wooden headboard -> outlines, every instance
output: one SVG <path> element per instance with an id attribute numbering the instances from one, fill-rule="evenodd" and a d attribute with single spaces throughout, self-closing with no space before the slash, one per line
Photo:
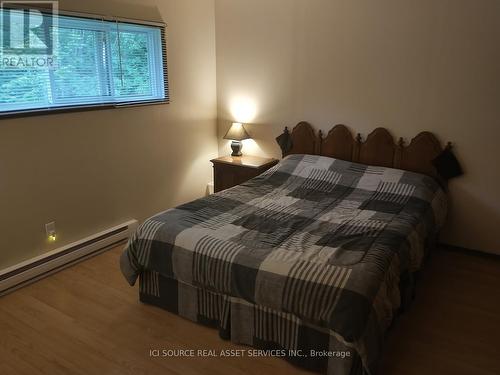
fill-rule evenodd
<path id="1" fill-rule="evenodd" d="M 285 127 L 285 133 L 289 133 L 292 141 L 292 147 L 283 156 L 294 154 L 308 154 L 325 156 L 370 165 L 396 168 L 420 173 L 439 178 L 439 177 L 431 161 L 444 151 L 437 137 L 430 132 L 422 132 L 412 139 L 408 146 L 401 137 L 396 144 L 389 130 L 380 127 L 371 132 L 364 141 L 360 133 L 355 138 L 345 125 L 335 125 L 325 137 L 321 130 L 317 134 L 311 125 L 306 122 L 299 122 L 290 133 Z M 445 147 L 452 147 L 450 143 Z"/>

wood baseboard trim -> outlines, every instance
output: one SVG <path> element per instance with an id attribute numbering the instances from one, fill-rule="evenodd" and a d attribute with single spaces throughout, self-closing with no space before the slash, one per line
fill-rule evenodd
<path id="1" fill-rule="evenodd" d="M 0 271 L 0 297 L 22 287 L 77 263 L 101 253 L 122 243 L 134 232 L 138 224 L 137 220 L 132 220 L 117 226 L 109 229 L 41 255 Z"/>
<path id="2" fill-rule="evenodd" d="M 472 249 L 454 245 L 452 245 L 444 243 L 440 243 L 439 242 L 438 247 L 444 250 L 449 251 L 458 252 L 470 255 L 493 259 L 500 260 L 500 254 L 498 254 L 491 252 L 487 252 L 475 249 Z"/>

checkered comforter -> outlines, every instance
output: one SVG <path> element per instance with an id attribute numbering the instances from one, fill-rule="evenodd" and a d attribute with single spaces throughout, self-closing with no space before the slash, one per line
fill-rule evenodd
<path id="1" fill-rule="evenodd" d="M 150 271 L 186 284 L 243 300 L 255 305 L 291 314 L 310 324 L 327 330 L 359 355 L 366 373 L 372 373 L 376 367 L 383 336 L 400 304 L 399 280 L 401 275 L 419 270 L 427 242 L 433 239 L 443 223 L 446 213 L 446 195 L 433 179 L 422 175 L 395 169 L 368 166 L 319 156 L 291 155 L 262 175 L 234 188 L 165 211 L 142 224 L 130 241 L 121 259 L 122 272 L 132 285 L 140 273 Z"/>

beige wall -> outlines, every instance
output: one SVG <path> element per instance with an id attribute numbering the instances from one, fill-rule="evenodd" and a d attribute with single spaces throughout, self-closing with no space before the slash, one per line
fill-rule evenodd
<path id="1" fill-rule="evenodd" d="M 157 20 L 161 19 L 168 23 L 168 59 L 172 104 L 165 105 L 53 115 L 16 119 L 0 120 L 0 269 L 133 218 L 141 220 L 161 210 L 203 195 L 208 181 L 212 180 L 210 158 L 217 156 L 214 4 L 213 0 L 85 1 L 65 0 L 60 2 L 61 8 L 126 17 Z M 56 220 L 59 237 L 57 244 L 50 245 L 45 242 L 44 223 Z"/>
<path id="2" fill-rule="evenodd" d="M 230 121 L 239 117 L 232 108 L 240 98 L 255 105 L 255 117 L 247 120 L 255 142 L 248 142 L 243 149 L 247 152 L 279 156 L 279 150 L 273 141 L 285 125 L 292 126 L 300 120 L 307 120 L 317 128 L 327 130 L 336 123 L 343 123 L 364 134 L 380 125 L 389 128 L 395 136 L 404 136 L 407 140 L 422 130 L 432 130 L 443 141 L 453 141 L 467 174 L 451 183 L 452 210 L 443 240 L 451 244 L 500 253 L 500 166 L 500 2 L 496 0 L 378 0 L 216 0 L 216 33 L 219 134 L 221 139 Z M 219 141 L 219 154 L 228 154 L 227 142 Z"/>

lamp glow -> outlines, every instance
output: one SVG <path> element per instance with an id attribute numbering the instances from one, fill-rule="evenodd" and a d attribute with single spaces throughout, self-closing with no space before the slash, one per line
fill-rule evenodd
<path id="1" fill-rule="evenodd" d="M 255 118 L 256 114 L 256 105 L 255 101 L 254 101 L 249 98 L 241 97 L 234 99 L 231 103 L 230 107 L 231 113 L 234 119 L 239 122 L 244 123 L 250 123 Z"/>

